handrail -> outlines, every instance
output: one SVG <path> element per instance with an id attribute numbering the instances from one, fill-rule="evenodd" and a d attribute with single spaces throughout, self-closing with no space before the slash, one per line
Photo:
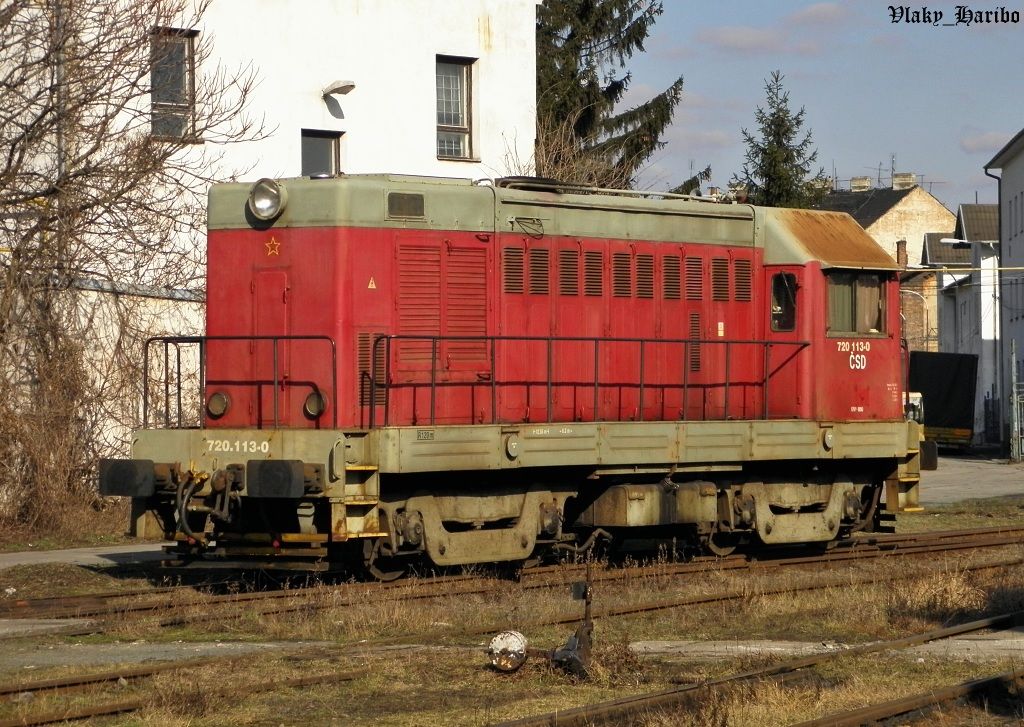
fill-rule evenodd
<path id="1" fill-rule="evenodd" d="M 562 343 L 583 343 L 593 345 L 593 409 L 596 422 L 598 418 L 601 383 L 600 374 L 600 346 L 607 344 L 636 344 L 638 349 L 639 369 L 638 380 L 633 384 L 639 389 L 638 420 L 644 420 L 644 392 L 649 383 L 645 382 L 644 371 L 648 347 L 652 345 L 682 345 L 682 383 L 671 385 L 682 390 L 685 404 L 690 388 L 690 362 L 691 346 L 725 346 L 725 369 L 721 386 L 724 390 L 723 410 L 728 416 L 733 346 L 763 346 L 762 377 L 756 384 L 762 387 L 762 417 L 768 419 L 768 395 L 770 379 L 774 372 L 769 371 L 771 347 L 796 346 L 794 355 L 811 344 L 807 341 L 791 341 L 720 339 L 654 339 L 632 338 L 519 336 L 445 336 L 380 334 L 374 337 L 372 345 L 368 403 L 369 411 L 368 423 L 370 428 L 377 427 L 378 387 L 383 387 L 384 426 L 389 426 L 391 415 L 391 391 L 405 385 L 393 385 L 391 367 L 394 342 L 409 341 L 431 342 L 429 423 L 436 424 L 437 374 L 440 344 L 448 342 L 475 342 L 487 344 L 491 395 L 491 424 L 497 423 L 497 388 L 500 382 L 497 372 L 497 343 L 545 343 L 545 371 L 546 411 L 551 415 L 554 387 L 570 383 L 556 381 L 554 375 L 554 345 Z M 384 346 L 384 372 L 378 370 L 380 346 Z M 478 386 L 483 382 L 454 382 L 445 386 Z"/>
<path id="2" fill-rule="evenodd" d="M 273 345 L 271 386 L 273 390 L 273 426 L 278 427 L 280 422 L 279 399 L 279 385 L 283 388 L 285 381 L 279 374 L 279 344 L 283 341 L 323 341 L 329 345 L 331 353 L 331 391 L 330 404 L 332 411 L 332 428 L 338 428 L 338 388 L 337 347 L 333 338 L 325 335 L 221 335 L 217 336 L 156 336 L 148 338 L 144 345 L 143 390 L 143 427 L 149 427 L 150 347 L 154 344 L 162 344 L 164 352 L 164 426 L 170 428 L 170 382 L 169 351 L 173 345 L 176 354 L 177 410 L 177 428 L 182 428 L 182 387 L 181 378 L 182 368 L 181 345 L 197 345 L 199 349 L 199 387 L 201 423 L 204 427 L 208 421 L 205 407 L 206 371 L 206 344 L 211 341 L 270 341 Z M 248 381 L 241 384 L 258 387 L 265 385 L 265 381 Z"/>
<path id="3" fill-rule="evenodd" d="M 495 186 L 499 188 L 532 190 L 542 190 L 560 193 L 576 193 L 599 194 L 643 198 L 679 199 L 691 201 L 709 202 L 709 199 L 701 196 L 654 190 L 640 190 L 600 187 L 540 178 L 506 178 L 495 179 Z"/>

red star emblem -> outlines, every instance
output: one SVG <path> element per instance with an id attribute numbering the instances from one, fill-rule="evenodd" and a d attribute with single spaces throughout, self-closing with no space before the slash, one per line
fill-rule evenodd
<path id="1" fill-rule="evenodd" d="M 280 243 L 276 239 L 272 237 L 269 241 L 265 243 L 266 251 L 267 256 L 275 255 L 279 255 Z"/>

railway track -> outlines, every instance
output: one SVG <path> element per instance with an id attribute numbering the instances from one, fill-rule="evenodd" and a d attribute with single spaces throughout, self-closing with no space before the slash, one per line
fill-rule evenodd
<path id="1" fill-rule="evenodd" d="M 972 680 L 907 697 L 840 713 L 836 713 L 801 723 L 794 727 L 857 727 L 881 722 L 899 717 L 912 718 L 939 706 L 965 698 L 986 698 L 995 693 L 1012 693 L 1020 701 L 1024 687 L 1024 667 L 987 677 Z"/>
<path id="2" fill-rule="evenodd" d="M 209 609 L 216 606 L 219 614 L 231 614 L 231 608 L 256 606 L 260 617 L 357 605 L 370 596 L 375 602 L 420 600 L 491 593 L 503 583 L 497 578 L 472 575 L 451 575 L 383 583 L 349 583 L 315 589 L 318 594 L 330 596 L 313 603 L 306 588 L 204 596 L 187 587 L 156 589 L 135 594 L 115 593 L 76 597 L 63 602 L 59 599 L 22 600 L 0 616 L 10 618 L 100 618 L 100 623 L 84 626 L 73 625 L 55 632 L 66 636 L 79 636 L 108 631 L 118 624 L 102 622 L 102 618 L 119 622 L 129 615 L 151 619 L 153 626 L 168 628 L 209 620 Z M 737 555 L 720 558 L 704 558 L 686 562 L 592 570 L 591 581 L 596 584 L 609 584 L 653 575 L 662 578 L 714 572 L 764 569 L 824 564 L 889 557 L 900 557 L 1003 546 L 1024 542 L 1024 527 L 998 527 L 933 533 L 870 536 L 847 541 L 830 551 L 812 556 L 795 556 L 785 551 L 760 554 L 760 559 Z M 520 588 L 533 589 L 559 587 L 584 577 L 585 565 L 564 565 L 531 569 L 521 573 Z M 733 598 L 736 594 L 723 594 L 708 601 L 686 599 L 673 602 L 680 606 Z M 574 617 L 561 621 L 534 625 L 556 625 L 573 621 Z M 628 611 L 620 609 L 603 615 L 625 615 Z M 161 596 L 163 600 L 151 601 L 153 595 Z M 262 609 L 260 604 L 276 604 Z"/>
<path id="3" fill-rule="evenodd" d="M 688 684 L 673 688 L 495 724 L 491 727 L 568 727 L 601 724 L 616 724 L 630 717 L 654 711 L 696 704 L 718 691 L 754 682 L 773 681 L 788 683 L 806 677 L 801 672 L 822 663 L 838 659 L 904 649 L 930 642 L 996 628 L 1010 628 L 1024 621 L 1024 610 L 892 640 L 867 644 L 837 652 L 808 656 L 748 671 L 699 684 Z M 841 715 L 831 715 L 806 723 L 800 727 L 823 727 L 827 725 L 853 725 L 870 724 L 873 719 L 884 719 L 882 705 Z M 888 703 L 883 709 L 896 710 L 890 716 L 897 716 L 926 706 L 924 697 L 899 701 L 906 704 Z M 949 690 L 950 700 L 980 687 L 979 680 Z"/>
<path id="4" fill-rule="evenodd" d="M 913 556 L 1021 543 L 1024 529 L 1016 529 L 1009 534 L 987 529 L 978 535 L 977 531 L 968 531 L 970 536 L 929 538 L 927 543 L 918 539 L 913 545 L 893 543 L 893 548 L 870 547 L 856 552 L 831 552 L 820 556 L 772 561 L 752 561 L 737 557 L 679 564 L 660 564 L 655 568 L 625 568 L 591 572 L 591 582 L 608 584 L 653 574 L 659 577 L 670 577 L 714 571 L 807 565 L 873 558 Z M 622 616 L 739 599 L 750 597 L 749 589 L 739 588 L 715 594 L 668 599 L 657 603 L 594 609 L 594 618 Z M 468 580 L 459 586 L 443 581 L 436 582 L 439 590 L 412 588 L 406 591 L 396 590 L 392 597 L 410 600 L 485 594 L 491 592 L 498 584 L 494 579 L 482 584 Z M 585 566 L 574 567 L 528 575 L 520 585 L 526 589 L 560 587 L 584 576 Z M 873 582 L 878 577 L 870 574 L 858 579 L 842 578 L 798 586 L 787 586 L 762 590 L 761 595 L 774 595 L 839 587 Z M 353 605 L 359 602 L 350 598 L 321 605 L 297 604 L 262 610 L 260 616 L 280 615 Z M 964 571 L 1011 567 L 1024 563 L 1024 557 L 1015 557 L 997 562 L 963 566 Z M 540 627 L 576 623 L 580 617 L 576 613 L 561 618 L 522 622 L 522 627 Z M 456 635 L 475 636 L 504 630 L 504 625 L 486 624 L 459 631 Z M 411 636 L 387 639 L 386 643 L 401 642 L 417 638 Z M 890 578 L 911 579 L 921 576 L 918 572 Z M 166 625 L 182 625 L 183 621 Z M 363 643 L 382 643 L 375 640 Z"/>
<path id="5" fill-rule="evenodd" d="M 606 583 L 633 578 L 674 576 L 720 570 L 773 568 L 863 558 L 891 557 L 1020 543 L 1024 537 L 1024 528 L 988 528 L 914 536 L 907 535 L 864 538 L 850 545 L 817 556 L 770 560 L 752 560 L 740 557 L 703 560 L 677 564 L 659 564 L 653 568 L 622 568 L 596 572 L 591 580 Z M 388 584 L 346 584 L 329 589 L 342 596 L 320 604 L 310 604 L 303 590 L 212 596 L 187 604 L 185 608 L 205 608 L 213 598 L 217 603 L 254 605 L 265 599 L 271 607 L 258 610 L 261 616 L 362 604 L 369 593 L 377 603 L 382 599 L 421 599 L 489 592 L 502 583 L 496 579 L 465 575 L 461 576 L 404 581 Z M 593 610 L 593 618 L 607 618 L 751 597 L 750 589 L 744 588 L 709 594 Z M 526 573 L 520 588 L 555 588 L 580 576 L 576 568 L 540 569 Z M 96 707 L 99 711 L 79 715 L 66 711 L 39 716 L 58 720 L 100 715 L 141 708 L 146 702 L 145 697 L 134 700 L 121 700 Z M 351 653 L 387 644 L 437 640 L 437 632 L 361 641 L 344 646 L 335 653 Z M 847 577 L 791 587 L 759 589 L 758 595 L 847 587 L 862 581 Z M 34 686 L 19 684 L 0 689 L 0 697 L 27 691 L 82 688 L 89 681 L 77 676 L 75 684 L 56 685 L 54 680 Z M 143 679 L 158 671 L 189 667 L 187 663 L 154 669 L 111 672 L 92 676 L 95 680 Z M 476 636 L 502 630 L 506 625 L 484 624 L 445 633 L 445 639 Z M 771 677 L 787 683 L 804 678 L 798 666 L 790 673 L 769 674 L 760 669 L 746 675 L 749 682 Z M 182 614 L 159 620 L 158 625 L 176 625 L 195 620 L 209 620 L 210 613 Z M 1023 557 L 960 567 L 964 571 L 1007 567 L 1024 563 Z M 575 614 L 523 624 L 524 628 L 577 623 L 580 615 Z M 690 685 L 681 699 L 698 699 L 714 684 L 702 685 L 703 693 Z M 140 604 L 137 613 L 160 613 L 154 604 Z M 952 635 L 969 632 L 970 624 L 947 631 Z M 156 595 L 175 597 L 177 589 L 166 589 Z M 47 721 L 30 722 L 0 722 L 0 727 L 9 724 L 43 724 Z M 568 713 L 560 711 L 557 725 L 574 723 L 563 721 Z M 113 610 L 119 616 L 124 614 L 124 603 Z M 1008 616 L 984 620 L 993 625 Z M 906 578 L 919 578 L 921 573 L 907 573 Z M 878 580 L 876 575 L 868 575 L 863 582 Z M 294 598 L 300 603 L 280 603 L 287 598 Z M 669 701 L 680 690 L 669 690 Z M 238 657 L 229 657 L 215 661 L 231 661 Z M 91 634 L 105 627 L 87 629 Z M 124 593 L 110 595 L 123 599 Z M 855 648 L 843 653 L 859 653 Z M 31 608 L 28 603 L 17 608 Z"/>
<path id="6" fill-rule="evenodd" d="M 251 655 L 234 655 L 226 657 L 205 658 L 139 667 L 80 674 L 62 678 L 0 685 L 0 701 L 28 695 L 43 695 L 62 697 L 86 688 L 121 685 L 128 681 L 138 681 L 163 673 L 190 670 L 210 666 L 223 666 L 251 657 Z M 26 725 L 40 725 L 133 712 L 145 708 L 153 701 L 150 696 L 142 695 L 134 698 L 105 701 L 61 709 L 41 710 L 12 717 L 0 719 L 0 727 L 22 727 Z M 361 673 L 345 671 L 315 674 L 289 679 L 280 679 L 273 682 L 275 689 L 292 688 L 332 682 L 350 681 L 359 677 Z M 219 696 L 248 693 L 251 689 L 247 683 L 235 687 L 212 690 Z"/>

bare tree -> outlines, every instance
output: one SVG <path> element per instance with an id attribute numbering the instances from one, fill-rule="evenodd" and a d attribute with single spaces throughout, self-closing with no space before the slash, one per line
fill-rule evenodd
<path id="1" fill-rule="evenodd" d="M 263 136 L 262 121 L 245 113 L 256 77 L 253 68 L 228 69 L 211 65 L 208 43 L 189 29 L 199 27 L 209 0 L 0 0 L 0 521 L 54 529 L 67 524 L 68 502 L 88 502 L 93 496 L 91 475 L 98 452 L 110 445 L 110 421 L 129 426 L 137 419 L 139 343 L 153 329 L 136 292 L 145 288 L 200 288 L 203 270 L 204 193 L 210 183 L 233 175 L 220 164 L 223 145 Z M 84 292 L 85 282 L 110 294 L 101 304 Z"/>
<path id="2" fill-rule="evenodd" d="M 633 180 L 631 175 L 638 165 L 632 163 L 618 165 L 614 157 L 580 145 L 575 130 L 577 113 L 563 119 L 557 119 L 550 116 L 539 116 L 533 163 L 538 176 L 576 185 L 622 189 L 630 188 Z"/>

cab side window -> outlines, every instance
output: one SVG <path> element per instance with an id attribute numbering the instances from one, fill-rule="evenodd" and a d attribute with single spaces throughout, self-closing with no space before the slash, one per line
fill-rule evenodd
<path id="1" fill-rule="evenodd" d="M 771 327 L 773 331 L 791 331 L 795 329 L 796 313 L 796 294 L 797 290 L 796 277 L 793 273 L 777 273 L 772 277 Z"/>
<path id="2" fill-rule="evenodd" d="M 833 334 L 876 334 L 885 332 L 883 281 L 882 275 L 877 274 L 846 272 L 833 272 L 828 275 L 828 333 Z"/>

